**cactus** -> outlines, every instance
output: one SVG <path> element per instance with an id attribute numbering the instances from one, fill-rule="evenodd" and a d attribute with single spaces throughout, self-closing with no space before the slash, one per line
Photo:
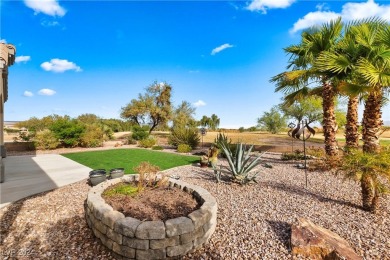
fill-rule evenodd
<path id="1" fill-rule="evenodd" d="M 228 161 L 229 167 L 229 173 L 231 173 L 234 181 L 238 181 L 240 184 L 244 184 L 248 183 L 252 181 L 256 182 L 256 178 L 259 172 L 251 173 L 250 171 L 260 164 L 260 159 L 262 154 L 254 158 L 250 154 L 253 148 L 253 144 L 247 151 L 246 145 L 239 143 L 236 145 L 236 150 L 234 155 L 228 145 L 222 143 L 221 146 L 222 149 L 226 155 Z"/>

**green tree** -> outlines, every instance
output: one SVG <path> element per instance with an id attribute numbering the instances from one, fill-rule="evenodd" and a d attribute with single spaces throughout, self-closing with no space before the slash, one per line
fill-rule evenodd
<path id="1" fill-rule="evenodd" d="M 72 119 L 68 116 L 55 116 L 55 118 L 53 124 L 48 128 L 55 134 L 56 138 L 60 140 L 65 147 L 75 147 L 79 145 L 80 143 L 80 139 L 81 135 L 85 132 L 85 126 L 76 120 Z"/>
<path id="2" fill-rule="evenodd" d="M 309 124 L 315 122 L 322 120 L 322 109 L 321 98 L 314 96 L 310 96 L 303 99 L 296 100 L 291 106 L 285 102 L 279 105 L 280 109 L 286 117 L 295 119 L 297 122 L 301 122 L 304 118 L 307 119 Z"/>
<path id="3" fill-rule="evenodd" d="M 208 127 L 209 126 L 210 118 L 205 115 L 204 115 L 199 122 L 200 126 L 204 127 Z"/>
<path id="4" fill-rule="evenodd" d="M 196 127 L 196 121 L 194 118 L 195 110 L 196 110 L 190 103 L 186 101 L 182 101 L 182 102 L 178 107 L 174 109 L 173 114 L 173 127 Z"/>
<path id="5" fill-rule="evenodd" d="M 272 134 L 276 134 L 280 132 L 285 126 L 286 128 L 286 118 L 279 112 L 277 107 L 275 106 L 268 112 L 264 112 L 262 116 L 256 121 L 258 121 L 258 125 L 260 128 L 272 133 Z"/>
<path id="6" fill-rule="evenodd" d="M 220 118 L 215 114 L 212 114 L 209 121 L 209 128 L 213 131 L 217 130 L 219 126 L 220 122 Z"/>
<path id="7" fill-rule="evenodd" d="M 162 125 L 166 123 L 170 120 L 172 115 L 171 94 L 172 86 L 166 83 L 158 84 L 160 83 L 155 82 L 147 88 L 145 94 L 139 94 L 138 99 L 134 99 L 127 105 L 121 109 L 121 117 L 130 121 L 140 126 L 146 124 L 150 126 L 150 132 L 152 132 L 158 125 Z"/>

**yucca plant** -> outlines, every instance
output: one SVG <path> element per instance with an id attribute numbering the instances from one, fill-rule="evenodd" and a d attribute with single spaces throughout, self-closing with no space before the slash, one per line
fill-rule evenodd
<path id="1" fill-rule="evenodd" d="M 253 149 L 253 145 L 248 149 L 246 149 L 246 146 L 239 142 L 236 146 L 235 153 L 233 153 L 228 145 L 221 143 L 221 148 L 226 155 L 228 161 L 229 167 L 229 173 L 232 174 L 233 180 L 238 182 L 241 184 L 246 184 L 252 181 L 256 182 L 256 178 L 259 172 L 250 173 L 254 168 L 260 164 L 260 160 L 261 156 L 250 156 Z"/>
<path id="2" fill-rule="evenodd" d="M 380 153 L 367 153 L 357 150 L 352 150 L 344 156 L 340 169 L 345 175 L 346 178 L 351 178 L 360 182 L 361 188 L 363 209 L 375 213 L 379 207 L 379 200 L 382 195 L 390 192 L 390 149 L 388 147 L 383 149 Z"/>

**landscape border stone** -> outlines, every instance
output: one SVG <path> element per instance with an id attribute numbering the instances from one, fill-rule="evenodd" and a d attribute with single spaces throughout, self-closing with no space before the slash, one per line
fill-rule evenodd
<path id="1" fill-rule="evenodd" d="M 110 180 L 108 180 L 93 187 L 89 191 L 85 205 L 85 214 L 88 225 L 92 230 L 95 236 L 109 249 L 113 251 L 113 255 L 119 259 L 162 259 L 174 257 L 179 257 L 185 255 L 189 252 L 197 249 L 209 241 L 216 228 L 217 220 L 217 203 L 215 198 L 206 190 L 198 186 L 173 179 L 169 179 L 169 186 L 178 188 L 192 195 L 202 204 L 200 208 L 194 211 L 188 215 L 164 221 L 141 221 L 137 219 L 125 216 L 108 205 L 101 196 L 105 189 L 120 182 L 131 182 L 138 179 L 140 175 L 134 174 Z"/>

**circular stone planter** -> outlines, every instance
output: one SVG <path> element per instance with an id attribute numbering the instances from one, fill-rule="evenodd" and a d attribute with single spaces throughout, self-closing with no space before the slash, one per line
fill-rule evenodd
<path id="1" fill-rule="evenodd" d="M 121 182 L 131 182 L 138 179 L 139 175 L 128 175 L 123 177 L 107 181 L 94 187 L 89 191 L 85 206 L 86 221 L 96 237 L 119 258 L 132 259 L 164 259 L 170 257 L 179 257 L 184 255 L 191 251 L 199 248 L 210 239 L 215 230 L 217 222 L 217 203 L 215 198 L 206 190 L 198 186 L 192 185 L 178 180 L 170 179 L 168 184 L 172 187 L 177 187 L 188 193 L 192 194 L 201 204 L 200 208 L 194 211 L 187 216 L 180 217 L 163 221 L 141 221 L 137 219 L 125 216 L 121 213 L 115 210 L 105 202 L 101 195 L 105 189 L 114 184 Z"/>

